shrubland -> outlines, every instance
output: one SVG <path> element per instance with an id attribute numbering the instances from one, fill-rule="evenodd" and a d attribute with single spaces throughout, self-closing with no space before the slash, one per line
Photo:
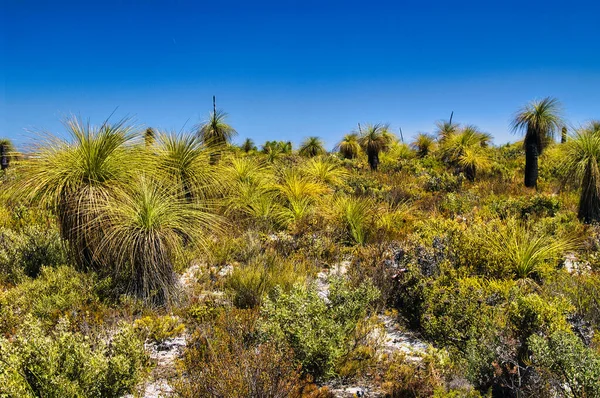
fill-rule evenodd
<path id="1" fill-rule="evenodd" d="M 546 397 L 591 397 L 599 395 L 600 359 L 600 273 L 600 181 L 597 164 L 600 156 L 600 131 L 596 122 L 579 128 L 561 145 L 550 140 L 559 120 L 552 115 L 555 103 L 546 101 L 522 109 L 514 126 L 525 133 L 525 143 L 494 146 L 489 135 L 474 126 L 440 122 L 433 134 L 419 134 L 411 144 L 398 141 L 384 124 L 365 125 L 342 138 L 335 151 L 327 154 L 319 137 L 308 137 L 296 151 L 289 142 L 270 141 L 259 147 L 249 140 L 238 148 L 229 142 L 234 133 L 223 113 L 213 114 L 196 134 L 173 134 L 151 130 L 141 133 L 124 121 L 95 127 L 74 119 L 67 124 L 68 138 L 49 137 L 35 152 L 19 157 L 3 172 L 0 202 L 0 396 L 120 396 L 138 391 L 158 364 L 148 358 L 150 347 L 183 337 L 187 346 L 173 365 L 169 382 L 178 396 L 328 397 L 337 385 L 361 385 L 389 397 Z M 430 347 L 415 354 L 388 348 L 385 322 L 392 322 Z"/>

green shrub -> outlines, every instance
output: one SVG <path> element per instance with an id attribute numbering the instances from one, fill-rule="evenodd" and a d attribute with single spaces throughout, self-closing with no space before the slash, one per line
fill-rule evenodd
<path id="1" fill-rule="evenodd" d="M 554 195 L 539 194 L 527 198 L 519 197 L 515 198 L 511 197 L 500 200 L 496 199 L 490 204 L 491 210 L 501 218 L 506 218 L 517 217 L 522 219 L 548 217 L 554 217 L 561 208 L 561 204 L 558 198 Z"/>
<path id="2" fill-rule="evenodd" d="M 285 260 L 278 256 L 271 254 L 263 254 L 254 258 L 248 263 L 236 267 L 226 281 L 225 286 L 233 295 L 233 302 L 236 307 L 241 308 L 254 308 L 260 305 L 265 295 L 270 294 L 277 285 L 287 291 L 296 283 L 303 279 L 304 273 L 301 269 L 291 262 Z"/>
<path id="3" fill-rule="evenodd" d="M 27 280 L 16 286 L 0 292 L 0 333 L 9 333 L 18 326 L 24 317 L 29 313 L 39 320 L 46 326 L 52 326 L 60 318 L 67 315 L 71 318 L 95 317 L 95 312 L 100 308 L 99 300 L 95 293 L 98 284 L 93 276 L 79 272 L 70 267 L 63 266 L 55 268 L 42 268 L 39 278 Z"/>
<path id="4" fill-rule="evenodd" d="M 326 378 L 334 375 L 337 362 L 347 350 L 349 341 L 359 320 L 365 317 L 369 304 L 377 298 L 379 293 L 370 283 L 364 283 L 355 289 L 339 280 L 335 280 L 330 287 L 328 302 L 321 298 L 313 287 L 308 288 L 297 284 L 289 294 L 278 289 L 273 298 L 266 301 L 261 309 L 265 319 L 262 325 L 263 331 L 276 340 L 285 342 L 290 345 L 301 364 L 303 371 L 317 378 Z"/>
<path id="5" fill-rule="evenodd" d="M 441 173 L 432 173 L 428 175 L 424 182 L 424 189 L 428 192 L 457 192 L 461 189 L 464 179 L 462 174 L 456 176 L 445 171 Z"/>
<path id="6" fill-rule="evenodd" d="M 570 331 L 571 328 L 565 317 L 575 310 L 569 301 L 562 297 L 543 297 L 536 293 L 529 294 L 521 295 L 511 302 L 508 308 L 508 319 L 514 330 L 514 334 L 524 343 L 532 334 L 538 334 L 549 335 L 558 331 Z"/>
<path id="7" fill-rule="evenodd" d="M 502 306 L 506 304 L 509 297 L 509 292 L 513 283 L 509 281 L 505 282 L 488 281 L 484 279 L 475 277 L 456 279 L 446 277 L 438 279 L 426 288 L 421 319 L 421 326 L 425 334 L 434 341 L 447 346 L 455 347 L 463 352 L 470 340 L 478 340 L 503 326 Z"/>
<path id="8" fill-rule="evenodd" d="M 133 324 L 134 330 L 146 339 L 159 343 L 164 342 L 166 339 L 175 337 L 183 333 L 185 329 L 185 325 L 177 317 L 171 316 L 147 316 L 136 320 Z"/>
<path id="9" fill-rule="evenodd" d="M 533 364 L 546 383 L 555 391 L 561 391 L 566 397 L 600 397 L 600 355 L 587 347 L 575 336 L 571 332 L 557 331 L 547 338 L 537 335 L 531 336 L 528 341 L 532 354 Z"/>
<path id="10" fill-rule="evenodd" d="M 109 342 L 99 337 L 94 338 L 71 332 L 67 321 L 61 321 L 52 333 L 46 333 L 39 321 L 29 317 L 23 324 L 18 334 L 9 340 L 0 338 L 0 396 L 21 397 L 119 397 L 131 391 L 141 379 L 147 360 L 142 343 L 129 327 L 124 327 L 111 337 Z"/>
<path id="11" fill-rule="evenodd" d="M 39 273 L 42 266 L 54 266 L 63 264 L 67 261 L 62 240 L 58 232 L 55 228 L 44 228 L 35 225 L 24 227 L 21 231 L 17 232 L 13 230 L 4 228 L 0 228 L 0 282 L 10 282 L 14 283 L 22 280 L 24 276 L 36 277 Z"/>
<path id="12" fill-rule="evenodd" d="M 257 338 L 258 334 L 255 328 L 256 322 L 256 315 L 254 311 L 233 309 L 222 312 L 209 322 L 199 326 L 189 340 L 182 363 L 182 373 L 174 384 L 175 391 L 182 397 L 230 397 L 234 398 L 251 397 L 279 398 L 292 397 L 300 397 L 300 390 L 305 383 L 301 378 L 298 364 L 294 361 L 292 352 L 271 342 L 264 342 Z"/>

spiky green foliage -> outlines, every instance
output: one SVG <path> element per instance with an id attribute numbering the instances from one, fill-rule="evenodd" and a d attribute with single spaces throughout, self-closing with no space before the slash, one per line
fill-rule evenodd
<path id="1" fill-rule="evenodd" d="M 312 136 L 303 141 L 299 149 L 298 153 L 302 156 L 310 157 L 314 157 L 320 155 L 325 154 L 326 152 L 323 145 L 323 141 L 318 137 Z"/>
<path id="2" fill-rule="evenodd" d="M 140 158 L 128 145 L 135 137 L 132 128 L 123 120 L 114 124 L 104 123 L 100 128 L 73 118 L 64 123 L 69 134 L 69 140 L 49 135 L 39 144 L 36 156 L 25 162 L 22 170 L 23 178 L 18 181 L 15 192 L 52 209 L 57 215 L 62 237 L 67 240 L 71 254 L 80 268 L 88 268 L 93 266 L 92 253 L 98 243 L 99 233 L 91 230 L 91 222 L 97 215 L 99 202 L 108 199 L 116 188 L 126 185 L 131 181 L 140 162 Z"/>
<path id="3" fill-rule="evenodd" d="M 472 181 L 476 178 L 477 171 L 488 171 L 491 167 L 491 161 L 486 148 L 489 144 L 491 140 L 491 135 L 481 132 L 474 126 L 467 126 L 463 128 L 447 135 L 441 145 L 441 151 L 443 159 L 452 164 L 459 166 L 465 174 L 468 179 Z"/>
<path id="4" fill-rule="evenodd" d="M 320 183 L 333 186 L 338 186 L 342 185 L 349 174 L 348 171 L 337 163 L 330 159 L 324 158 L 313 158 L 308 160 L 302 169 L 305 174 Z"/>
<path id="5" fill-rule="evenodd" d="M 564 145 L 563 168 L 567 181 L 576 182 L 581 188 L 579 203 L 578 218 L 587 223 L 600 221 L 600 169 L 599 165 L 600 159 L 600 124 L 591 123 L 587 126 L 575 132 L 571 139 Z"/>
<path id="6" fill-rule="evenodd" d="M 214 167 L 209 166 L 210 154 L 199 138 L 193 135 L 160 133 L 158 137 L 156 152 L 157 156 L 152 163 L 152 167 L 155 167 L 165 181 L 180 188 L 182 194 L 189 200 L 215 196 L 220 190 L 221 186 L 218 182 Z"/>
<path id="7" fill-rule="evenodd" d="M 201 124 L 198 130 L 198 135 L 204 144 L 210 147 L 221 147 L 229 143 L 233 137 L 237 134 L 236 130 L 226 122 L 228 114 L 220 110 L 218 110 L 210 113 L 209 117 L 205 122 Z"/>
<path id="8" fill-rule="evenodd" d="M 298 171 L 291 169 L 283 171 L 280 178 L 280 183 L 276 186 L 281 202 L 284 204 L 280 214 L 281 219 L 287 224 L 292 223 L 300 224 L 312 213 L 314 204 L 319 196 L 327 191 L 327 187 L 320 183 L 316 182 L 310 177 L 301 175 Z"/>
<path id="9" fill-rule="evenodd" d="M 377 170 L 379 163 L 379 154 L 387 150 L 393 142 L 395 138 L 389 131 L 389 126 L 382 124 L 367 124 L 362 130 L 358 141 L 363 151 L 367 154 L 368 160 L 371 170 Z"/>
<path id="10" fill-rule="evenodd" d="M 286 142 L 282 141 L 266 141 L 262 146 L 262 152 L 267 155 L 267 160 L 272 163 L 279 159 L 283 155 L 287 155 L 292 153 L 292 143 L 289 141 Z"/>
<path id="11" fill-rule="evenodd" d="M 169 304 L 176 295 L 177 280 L 173 268 L 175 259 L 180 255 L 186 241 L 201 246 L 205 246 L 208 234 L 216 230 L 220 220 L 211 210 L 208 203 L 190 202 L 186 200 L 172 187 L 166 187 L 158 181 L 148 177 L 141 177 L 127 188 L 117 191 L 115 195 L 100 202 L 98 216 L 91 221 L 94 228 L 103 231 L 104 235 L 97 251 L 97 260 L 107 267 L 113 267 L 117 277 L 124 276 L 127 283 L 127 292 L 155 305 Z"/>
<path id="12" fill-rule="evenodd" d="M 525 225 L 517 220 L 510 219 L 502 227 L 496 228 L 488 234 L 489 251 L 492 256 L 506 262 L 513 273 L 514 277 L 518 279 L 541 278 L 558 265 L 558 260 L 568 251 L 576 247 L 575 241 L 567 237 L 555 236 L 533 230 L 530 226 Z"/>
<path id="13" fill-rule="evenodd" d="M 517 112 L 512 123 L 512 128 L 515 132 L 520 131 L 525 132 L 524 145 L 526 153 L 525 178 L 525 187 L 534 187 L 537 185 L 538 173 L 538 158 L 546 147 L 554 137 L 555 134 L 564 124 L 560 115 L 561 108 L 558 100 L 548 97 L 538 101 L 533 101 Z"/>
<path id="14" fill-rule="evenodd" d="M 257 149 L 256 145 L 255 145 L 253 140 L 249 138 L 246 138 L 242 145 L 240 147 L 244 152 L 248 153 L 252 151 L 256 151 Z"/>
<path id="15" fill-rule="evenodd" d="M 361 148 L 359 142 L 359 135 L 356 133 L 351 133 L 346 135 L 345 135 L 343 139 L 337 144 L 335 149 L 339 151 L 343 158 L 348 159 L 352 159 L 356 158 L 360 154 Z"/>
<path id="16" fill-rule="evenodd" d="M 144 141 L 146 148 L 153 146 L 156 140 L 156 134 L 155 130 L 149 127 L 145 130 L 144 135 Z"/>
<path id="17" fill-rule="evenodd" d="M 373 216 L 372 212 L 375 205 L 373 201 L 367 198 L 359 198 L 344 196 L 337 198 L 334 203 L 334 207 L 343 223 L 347 227 L 347 232 L 352 241 L 357 244 L 362 245 L 366 244 L 369 236 L 372 232 L 369 224 L 372 220 Z"/>
<path id="18" fill-rule="evenodd" d="M 227 214 L 241 214 L 255 221 L 259 221 L 263 225 L 268 226 L 275 222 L 277 218 L 278 205 L 275 200 L 275 189 L 272 181 L 273 177 L 271 168 L 262 161 L 252 157 L 244 157 L 242 158 L 232 157 L 227 162 L 222 171 L 222 182 L 227 185 Z"/>
<path id="19" fill-rule="evenodd" d="M 436 123 L 436 129 L 435 133 L 437 136 L 439 142 L 444 142 L 446 138 L 458 132 L 459 128 L 459 124 L 452 123 L 449 121 L 440 121 Z"/>
<path id="20" fill-rule="evenodd" d="M 428 134 L 424 133 L 419 133 L 415 138 L 415 140 L 411 143 L 411 147 L 416 151 L 418 156 L 422 158 L 428 155 L 434 151 L 436 144 L 434 137 Z"/>

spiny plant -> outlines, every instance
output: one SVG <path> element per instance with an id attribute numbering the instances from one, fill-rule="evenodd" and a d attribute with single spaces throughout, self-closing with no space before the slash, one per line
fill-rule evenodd
<path id="1" fill-rule="evenodd" d="M 248 138 L 246 138 L 242 145 L 239 147 L 246 153 L 248 153 L 252 151 L 256 151 L 257 148 L 252 139 Z"/>
<path id="2" fill-rule="evenodd" d="M 156 140 L 156 134 L 155 130 L 149 127 L 145 130 L 144 135 L 144 141 L 146 148 L 149 148 L 153 146 Z"/>
<path id="3" fill-rule="evenodd" d="M 456 133 L 459 129 L 459 125 L 448 121 L 440 121 L 436 123 L 436 129 L 435 133 L 437 136 L 439 142 L 442 143 L 444 142 L 446 138 Z"/>
<path id="4" fill-rule="evenodd" d="M 267 154 L 267 160 L 272 163 L 279 159 L 283 155 L 287 155 L 292 153 L 292 143 L 288 141 L 289 142 L 277 141 L 266 141 L 262 146 L 262 153 Z"/>
<path id="5" fill-rule="evenodd" d="M 214 196 L 221 190 L 221 186 L 218 182 L 216 168 L 210 166 L 209 161 L 211 154 L 206 149 L 199 138 L 193 135 L 186 134 L 160 133 L 158 137 L 156 152 L 157 156 L 151 159 L 153 164 L 148 167 L 155 167 L 165 181 L 180 187 L 181 194 L 189 200 Z"/>
<path id="6" fill-rule="evenodd" d="M 541 278 L 551 269 L 557 265 L 558 261 L 564 253 L 576 247 L 575 241 L 569 237 L 553 236 L 546 233 L 534 231 L 531 227 L 511 218 L 502 227 L 493 229 L 488 235 L 488 250 L 493 257 L 507 262 L 515 278 L 520 279 Z"/>
<path id="7" fill-rule="evenodd" d="M 118 190 L 113 197 L 107 197 L 100 201 L 98 215 L 90 221 L 94 229 L 103 231 L 103 238 L 96 252 L 96 260 L 113 269 L 116 276 L 125 278 L 127 293 L 132 294 L 150 304 L 157 305 L 169 304 L 176 295 L 177 279 L 174 272 L 174 262 L 187 243 L 206 248 L 207 236 L 219 230 L 220 220 L 213 212 L 209 203 L 190 202 L 183 198 L 175 189 L 147 176 L 143 176 L 126 188 Z"/>
<path id="8" fill-rule="evenodd" d="M 343 139 L 336 145 L 335 149 L 339 151 L 343 158 L 348 159 L 353 159 L 358 157 L 360 153 L 361 149 L 359 142 L 359 135 L 356 133 L 351 133 L 346 135 L 345 135 Z"/>
<path id="9" fill-rule="evenodd" d="M 477 170 L 486 171 L 491 168 L 491 162 L 486 149 L 492 139 L 489 134 L 481 132 L 474 126 L 468 126 L 447 135 L 441 145 L 441 153 L 444 160 L 461 168 L 469 180 L 473 181 L 476 177 Z"/>
<path id="10" fill-rule="evenodd" d="M 373 218 L 372 212 L 375 204 L 370 198 L 362 198 L 350 196 L 339 196 L 334 203 L 334 208 L 337 213 L 337 217 L 339 217 L 346 229 L 349 236 L 354 243 L 361 245 L 366 244 L 370 235 L 372 225 L 370 225 Z"/>
<path id="11" fill-rule="evenodd" d="M 11 158 L 13 156 L 14 148 L 11 140 L 7 139 L 0 139 L 0 169 L 4 170 L 9 167 Z"/>
<path id="12" fill-rule="evenodd" d="M 323 141 L 319 137 L 313 136 L 303 141 L 300 147 L 298 152 L 301 156 L 312 157 L 325 154 L 326 152 L 323 146 Z"/>
<path id="13" fill-rule="evenodd" d="M 567 181 L 575 181 L 581 188 L 579 203 L 578 214 L 579 219 L 586 223 L 596 222 L 600 220 L 600 123 L 591 123 L 587 126 L 575 132 L 571 139 L 564 145 L 563 168 Z"/>
<path id="14" fill-rule="evenodd" d="M 322 184 L 314 181 L 310 178 L 302 175 L 296 170 L 292 169 L 286 169 L 281 174 L 279 185 L 276 186 L 282 198 L 289 201 L 305 198 L 315 199 L 321 194 L 326 192 L 327 188 Z"/>
<path id="15" fill-rule="evenodd" d="M 279 183 L 276 187 L 283 206 L 279 214 L 279 218 L 286 224 L 293 222 L 297 224 L 302 223 L 313 212 L 313 205 L 318 197 L 327 191 L 327 186 L 314 181 L 310 178 L 302 175 L 297 171 L 293 169 L 283 170 Z"/>
<path id="16" fill-rule="evenodd" d="M 436 143 L 434 137 L 428 134 L 424 133 L 419 133 L 415 138 L 415 140 L 411 143 L 411 147 L 416 151 L 418 156 L 422 158 L 430 154 L 435 148 Z"/>
<path id="17" fill-rule="evenodd" d="M 363 130 L 362 128 L 358 142 L 365 153 L 367 154 L 368 160 L 371 170 L 377 170 L 379 163 L 379 154 L 387 150 L 394 140 L 394 136 L 389 131 L 389 126 L 382 124 L 367 124 Z"/>
<path id="18" fill-rule="evenodd" d="M 538 176 L 538 159 L 544 150 L 554 137 L 555 134 L 564 124 L 560 115 L 561 108 L 558 100 L 548 97 L 538 101 L 534 101 L 528 104 L 517 112 L 512 123 L 512 127 L 513 131 L 525 131 L 524 146 L 526 154 L 525 175 L 524 183 L 526 187 L 536 187 Z"/>
<path id="19" fill-rule="evenodd" d="M 349 174 L 347 170 L 328 158 L 312 158 L 303 165 L 302 170 L 305 174 L 313 179 L 317 182 L 333 186 L 339 186 L 343 184 Z"/>
<path id="20" fill-rule="evenodd" d="M 237 135 L 237 131 L 230 125 L 226 121 L 227 117 L 227 113 L 216 109 L 215 99 L 213 96 L 213 110 L 209 115 L 208 119 L 199 126 L 198 131 L 198 136 L 204 145 L 212 150 L 211 158 L 211 163 L 214 163 L 220 159 L 220 152 L 230 143 L 232 138 Z"/>
<path id="21" fill-rule="evenodd" d="M 50 208 L 57 214 L 61 235 L 68 243 L 69 251 L 75 262 L 82 269 L 97 268 L 93 258 L 93 253 L 103 232 L 94 230 L 92 221 L 97 216 L 99 202 L 109 199 L 116 188 L 127 185 L 132 179 L 141 162 L 137 152 L 130 145 L 135 137 L 133 128 L 126 124 L 126 119 L 110 125 L 107 121 L 99 127 L 91 125 L 76 118 L 72 118 L 64 122 L 70 137 L 66 139 L 47 134 L 37 148 L 36 155 L 24 162 L 22 170 L 23 176 L 17 183 L 16 193 Z"/>

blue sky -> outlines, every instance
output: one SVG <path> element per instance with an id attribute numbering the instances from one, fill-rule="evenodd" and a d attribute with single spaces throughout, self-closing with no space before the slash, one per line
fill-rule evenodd
<path id="1" fill-rule="evenodd" d="M 508 129 L 514 111 L 531 99 L 555 95 L 564 105 L 566 118 L 575 125 L 600 117 L 600 29 L 596 26 L 600 7 L 594 2 L 510 1 L 443 2 L 427 1 L 233 1 L 34 1 L 0 0 L 0 134 L 22 145 L 33 140 L 35 130 L 63 134 L 61 119 L 73 113 L 99 123 L 118 107 L 114 117 L 132 116 L 137 124 L 172 131 L 187 130 L 205 118 L 212 107 L 212 94 L 217 96 L 218 107 L 229 113 L 229 122 L 239 131 L 238 142 L 249 136 L 259 144 L 270 138 L 300 141 L 311 134 L 322 137 L 330 148 L 359 122 L 388 122 L 396 133 L 401 126 L 406 137 L 433 130 L 435 121 L 448 117 L 453 110 L 457 122 L 474 124 L 495 136 L 497 144 L 517 139 Z"/>

